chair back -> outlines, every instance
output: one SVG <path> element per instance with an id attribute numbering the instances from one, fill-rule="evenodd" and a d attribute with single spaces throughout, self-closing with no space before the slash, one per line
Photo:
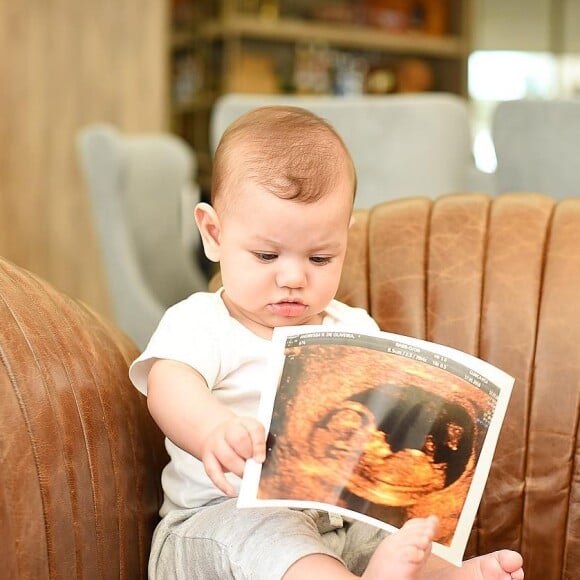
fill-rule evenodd
<path id="1" fill-rule="evenodd" d="M 578 578 L 580 560 L 580 367 L 580 199 L 566 199 L 558 203 L 548 196 L 532 194 L 502 195 L 495 197 L 474 193 L 430 198 L 412 198 L 386 202 L 368 210 L 357 211 L 338 298 L 352 305 L 367 308 L 383 330 L 442 343 L 476 355 L 509 373 L 516 381 L 467 553 L 468 557 L 503 548 L 519 549 L 524 555 L 526 578 L 560 580 Z M 408 515 L 426 515 L 429 505 L 416 505 Z"/>
<path id="2" fill-rule="evenodd" d="M 167 307 L 195 292 L 207 288 L 207 279 L 200 262 L 200 240 L 193 217 L 193 209 L 200 197 L 199 188 L 193 179 L 195 168 L 195 155 L 186 143 L 177 137 L 169 134 L 155 134 L 123 135 L 114 127 L 107 125 L 94 125 L 81 130 L 78 143 L 81 165 L 90 199 L 114 310 L 116 322 L 143 348 Z"/>
<path id="3" fill-rule="evenodd" d="M 339 96 L 247 95 L 229 94 L 219 98 L 212 110 L 210 129 L 213 152 L 227 126 L 245 112 L 262 105 L 288 105 L 304 107 L 330 122 L 342 137 L 353 158 L 357 170 L 358 184 L 356 207 L 366 208 L 388 199 L 419 195 L 432 196 L 466 190 L 476 171 L 471 152 L 471 134 L 466 102 L 458 96 L 440 93 L 376 96 Z"/>
<path id="4" fill-rule="evenodd" d="M 535 192 L 547 194 L 557 199 L 580 195 L 580 100 L 521 100 L 500 102 L 495 109 L 492 120 L 492 137 L 497 159 L 497 169 L 495 175 L 496 189 L 498 193 L 509 192 Z"/>

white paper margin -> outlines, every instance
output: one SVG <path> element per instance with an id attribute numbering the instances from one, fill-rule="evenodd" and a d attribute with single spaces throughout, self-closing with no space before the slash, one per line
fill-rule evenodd
<path id="1" fill-rule="evenodd" d="M 463 557 L 485 485 L 499 435 L 514 383 L 514 379 L 502 370 L 478 358 L 454 348 L 423 340 L 385 332 L 360 332 L 351 327 L 340 325 L 335 326 L 311 325 L 307 326 L 283 327 L 275 328 L 272 339 L 274 353 L 269 366 L 270 377 L 266 382 L 266 387 L 261 396 L 258 417 L 268 434 L 277 388 L 285 359 L 284 351 L 287 339 L 294 336 L 321 333 L 345 332 L 363 336 L 377 337 L 413 346 L 448 358 L 476 372 L 498 387 L 499 395 L 475 469 L 472 481 L 459 517 L 451 545 L 446 546 L 434 541 L 432 551 L 436 555 L 457 566 L 461 566 Z M 257 494 L 262 466 L 251 458 L 246 463 L 237 503 L 238 508 L 253 507 L 286 507 L 319 509 L 368 523 L 394 533 L 397 528 L 379 520 L 351 510 L 330 504 L 308 501 L 269 499 L 258 499 Z M 354 339 L 351 344 L 356 345 Z"/>

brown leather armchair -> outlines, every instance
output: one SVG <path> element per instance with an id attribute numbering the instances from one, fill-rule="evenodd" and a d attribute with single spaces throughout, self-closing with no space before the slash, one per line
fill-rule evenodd
<path id="1" fill-rule="evenodd" d="M 524 553 L 527 578 L 543 580 L 580 577 L 580 454 L 578 445 L 580 374 L 580 198 L 555 202 L 547 197 L 530 194 L 505 195 L 495 198 L 477 194 L 459 194 L 436 199 L 401 199 L 357 213 L 339 297 L 352 304 L 367 307 L 383 329 L 444 343 L 480 356 L 515 376 L 517 380 L 482 503 L 467 551 L 467 557 L 506 546 Z M 127 368 L 137 349 L 117 330 L 86 308 L 20 268 L 0 259 L 0 490 L 0 531 L 5 542 L 0 554 L 0 576 L 11 579 L 76 578 L 145 578 L 149 543 L 160 501 L 159 476 L 165 460 L 161 436 L 149 418 L 144 401 L 127 379 Z"/>

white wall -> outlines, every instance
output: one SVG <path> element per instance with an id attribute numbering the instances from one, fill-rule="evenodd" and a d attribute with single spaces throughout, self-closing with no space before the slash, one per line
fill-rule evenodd
<path id="1" fill-rule="evenodd" d="M 563 0 L 563 10 L 562 19 L 563 37 L 562 50 L 563 52 L 580 54 L 580 1 L 576 0 Z"/>

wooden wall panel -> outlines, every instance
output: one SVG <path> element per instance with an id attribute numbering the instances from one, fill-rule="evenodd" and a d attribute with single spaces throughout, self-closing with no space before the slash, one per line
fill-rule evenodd
<path id="1" fill-rule="evenodd" d="M 166 128 L 168 0 L 0 0 L 0 254 L 40 275 L 64 291 L 83 300 L 107 316 L 110 308 L 87 196 L 80 176 L 75 141 L 78 130 L 86 124 L 99 121 L 110 122 L 127 131 L 156 131 Z"/>

